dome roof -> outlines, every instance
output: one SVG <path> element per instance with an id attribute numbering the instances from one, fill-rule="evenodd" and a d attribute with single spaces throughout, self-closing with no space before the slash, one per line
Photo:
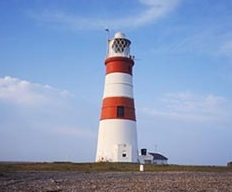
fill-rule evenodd
<path id="1" fill-rule="evenodd" d="M 125 38 L 125 34 L 121 32 L 117 32 L 116 34 L 115 32 L 114 38 Z"/>

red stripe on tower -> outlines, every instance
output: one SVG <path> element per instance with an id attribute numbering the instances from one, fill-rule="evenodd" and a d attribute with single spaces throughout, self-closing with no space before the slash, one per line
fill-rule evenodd
<path id="1" fill-rule="evenodd" d="M 130 98 L 124 97 L 110 97 L 103 99 L 103 100 L 101 116 L 101 120 L 106 119 L 125 119 L 136 120 L 135 113 L 134 104 L 134 100 Z"/>
<path id="2" fill-rule="evenodd" d="M 106 74 L 117 72 L 126 73 L 132 75 L 132 68 L 134 64 L 134 62 L 131 58 L 117 57 L 110 57 L 112 58 L 108 58 L 105 60 L 106 70 Z"/>

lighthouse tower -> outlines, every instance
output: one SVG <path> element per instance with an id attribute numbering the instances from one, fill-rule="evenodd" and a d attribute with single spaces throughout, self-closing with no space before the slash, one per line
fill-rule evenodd
<path id="1" fill-rule="evenodd" d="M 98 141 L 97 145 L 96 162 L 137 162 L 138 160 L 137 132 L 136 127 L 136 120 L 133 93 L 132 72 L 132 68 L 134 64 L 134 60 L 130 54 L 130 40 L 126 39 L 124 34 L 120 32 L 117 32 L 113 39 L 108 40 L 108 51 L 107 56 L 105 61 L 106 71 L 104 91 L 102 105 L 100 121 L 99 126 Z"/>

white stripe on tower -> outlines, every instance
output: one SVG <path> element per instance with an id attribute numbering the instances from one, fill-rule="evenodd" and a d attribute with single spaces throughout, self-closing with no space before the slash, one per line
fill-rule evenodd
<path id="1" fill-rule="evenodd" d="M 125 162 L 137 162 L 138 151 L 137 142 L 136 120 L 134 102 L 133 95 L 132 72 L 132 68 L 134 64 L 133 60 L 129 54 L 130 41 L 124 37 L 123 33 L 116 33 L 115 38 L 109 41 L 109 54 L 105 61 L 106 68 L 105 85 L 102 105 L 101 116 L 99 126 L 98 144 L 97 149 L 96 161 Z"/>
<path id="2" fill-rule="evenodd" d="M 133 98 L 133 92 L 132 77 L 130 74 L 120 73 L 116 72 L 114 73 L 110 73 L 106 75 L 105 80 L 105 86 L 103 98 L 117 96 L 122 96 L 126 97 Z"/>

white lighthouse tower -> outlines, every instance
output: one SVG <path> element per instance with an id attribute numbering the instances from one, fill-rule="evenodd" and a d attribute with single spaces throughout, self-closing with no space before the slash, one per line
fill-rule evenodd
<path id="1" fill-rule="evenodd" d="M 130 54 L 130 40 L 126 39 L 124 34 L 120 32 L 117 32 L 113 39 L 108 40 L 108 53 L 105 61 L 106 71 L 104 91 L 99 128 L 97 148 L 96 158 L 96 162 L 138 162 L 138 152 L 137 139 L 136 120 L 133 94 L 132 71 L 134 63 L 133 57 Z"/>

